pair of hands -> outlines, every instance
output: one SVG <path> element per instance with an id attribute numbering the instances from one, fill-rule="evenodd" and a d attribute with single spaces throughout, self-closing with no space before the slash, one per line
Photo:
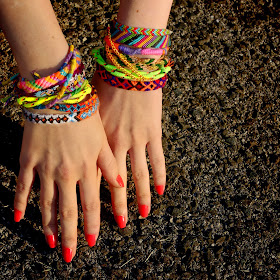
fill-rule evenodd
<path id="1" fill-rule="evenodd" d="M 113 210 L 115 219 L 120 228 L 125 227 L 128 217 L 126 191 L 127 179 L 126 156 L 128 152 L 130 156 L 133 178 L 135 183 L 138 207 L 141 216 L 147 217 L 151 207 L 151 199 L 148 168 L 146 158 L 146 147 L 148 152 L 153 171 L 155 187 L 159 194 L 163 194 L 166 180 L 165 163 L 162 147 L 161 136 L 162 93 L 161 89 L 150 92 L 138 92 L 128 91 L 112 87 L 108 85 L 95 75 L 93 81 L 98 93 L 101 105 L 99 111 L 93 116 L 78 123 L 58 125 L 39 125 L 26 121 L 24 130 L 20 160 L 20 167 L 14 204 L 15 212 L 15 222 L 23 218 L 36 171 L 39 175 L 41 188 L 40 201 L 44 233 L 49 246 L 53 248 L 57 245 L 58 232 L 57 221 L 57 204 L 59 204 L 63 256 L 66 262 L 70 262 L 75 254 L 77 243 L 77 220 L 78 216 L 76 190 L 76 184 L 79 184 L 80 193 L 85 223 L 85 237 L 90 247 L 94 245 L 99 234 L 100 222 L 100 201 L 99 194 L 101 173 L 110 185 Z"/>

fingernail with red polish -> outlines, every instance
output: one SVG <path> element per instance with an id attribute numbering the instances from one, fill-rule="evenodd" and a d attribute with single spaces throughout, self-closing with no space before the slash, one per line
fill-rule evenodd
<path id="1" fill-rule="evenodd" d="M 145 218 L 148 216 L 149 207 L 146 205 L 139 205 L 139 212 L 142 217 Z"/>
<path id="2" fill-rule="evenodd" d="M 89 247 L 91 247 L 95 246 L 96 242 L 96 238 L 94 234 L 86 234 L 85 236 L 86 240 L 88 243 Z"/>
<path id="3" fill-rule="evenodd" d="M 50 248 L 55 248 L 57 244 L 57 240 L 55 235 L 46 235 L 46 240 Z"/>
<path id="4" fill-rule="evenodd" d="M 121 176 L 119 174 L 116 179 L 116 180 L 120 186 L 120 187 L 124 187 L 124 183 Z"/>
<path id="5" fill-rule="evenodd" d="M 64 247 L 63 246 L 62 251 L 63 257 L 66 263 L 67 261 L 67 263 L 71 262 L 72 258 L 72 249 Z"/>
<path id="6" fill-rule="evenodd" d="M 115 216 L 115 219 L 117 223 L 120 228 L 124 228 L 126 226 L 125 221 L 125 217 L 123 216 Z"/>
<path id="7" fill-rule="evenodd" d="M 159 195 L 163 195 L 164 191 L 164 185 L 159 185 L 155 186 L 155 188 L 157 192 Z"/>
<path id="8" fill-rule="evenodd" d="M 20 221 L 22 216 L 22 212 L 18 210 L 15 208 L 14 209 L 14 220 L 15 222 L 19 222 Z"/>

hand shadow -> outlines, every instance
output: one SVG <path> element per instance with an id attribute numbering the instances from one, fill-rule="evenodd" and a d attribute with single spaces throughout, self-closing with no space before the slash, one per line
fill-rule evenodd
<path id="1" fill-rule="evenodd" d="M 39 207 L 33 204 L 28 204 L 24 219 L 17 223 L 14 222 L 13 215 L 13 211 L 14 197 L 16 185 L 16 181 L 19 170 L 19 157 L 23 132 L 23 128 L 17 122 L 13 122 L 10 118 L 0 115 L 0 145 L 2 149 L 0 160 L 0 225 L 7 228 L 21 239 L 25 240 L 33 246 L 37 251 L 41 252 L 45 251 L 49 247 L 41 239 L 45 237 L 39 227 L 41 224 L 41 216 Z M 33 183 L 35 188 L 38 186 L 38 181 Z M 16 243 L 18 238 L 14 238 Z"/>

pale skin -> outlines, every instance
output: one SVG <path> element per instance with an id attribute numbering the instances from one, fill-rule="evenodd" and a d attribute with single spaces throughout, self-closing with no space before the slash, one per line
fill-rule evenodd
<path id="1" fill-rule="evenodd" d="M 153 172 L 154 183 L 155 187 L 159 194 L 163 193 L 166 182 L 166 176 L 165 163 L 161 139 L 162 131 L 161 127 L 162 107 L 162 90 L 160 89 L 149 92 L 139 92 L 129 91 L 112 87 L 101 80 L 96 73 L 93 79 L 93 83 L 98 91 L 101 104 L 100 111 L 101 118 L 103 123 L 110 146 L 117 161 L 120 173 L 126 185 L 127 177 L 126 158 L 126 154 L 129 153 L 134 181 L 136 189 L 137 199 L 139 210 L 145 205 L 147 209 L 146 215 L 150 212 L 151 206 L 151 198 L 149 177 L 149 173 L 146 158 L 146 148 L 147 148 Z M 121 0 L 117 21 L 123 24 L 137 27 L 154 28 L 166 28 L 169 15 L 172 3 L 172 0 L 143 0 L 141 1 Z M 111 187 L 112 204 L 115 217 L 123 216 L 126 224 L 128 218 L 128 214 L 126 193 L 126 189 L 118 189 Z"/>
<path id="2" fill-rule="evenodd" d="M 20 160 L 20 169 L 16 191 L 14 207 L 20 211 L 23 219 L 29 195 L 36 171 L 39 175 L 41 187 L 40 200 L 44 232 L 46 236 L 54 236 L 57 243 L 57 222 L 56 218 L 57 202 L 59 207 L 63 253 L 64 258 L 67 262 L 72 260 L 76 252 L 77 240 L 77 210 L 76 183 L 79 183 L 81 198 L 85 220 L 85 235 L 94 236 L 97 240 L 100 224 L 100 202 L 99 197 L 100 179 L 99 168 L 109 184 L 112 194 L 113 211 L 115 216 L 124 217 L 124 222 L 127 222 L 126 188 L 122 188 L 116 178 L 120 173 L 126 187 L 126 154 L 129 153 L 131 159 L 133 176 L 136 186 L 137 201 L 139 205 L 146 205 L 149 213 L 151 206 L 151 200 L 148 171 L 145 152 L 147 147 L 153 170 L 155 186 L 161 186 L 162 192 L 165 185 L 165 167 L 161 141 L 161 107 L 162 91 L 158 90 L 151 93 L 143 93 L 129 92 L 111 87 L 96 77 L 94 80 L 101 103 L 100 111 L 90 118 L 78 123 L 58 125 L 38 125 L 26 121 L 24 132 Z M 33 80 L 31 73 L 34 69 L 42 76 L 50 75 L 60 67 L 68 51 L 68 45 L 58 24 L 49 0 L 0 0 L 0 23 L 13 51 L 22 77 Z M 167 23 L 172 1 L 168 0 L 142 1 L 122 0 L 117 20 L 124 24 L 152 28 L 165 28 Z"/>

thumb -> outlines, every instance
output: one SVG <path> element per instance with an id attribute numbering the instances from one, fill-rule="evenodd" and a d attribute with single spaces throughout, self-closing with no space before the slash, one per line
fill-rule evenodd
<path id="1" fill-rule="evenodd" d="M 99 154 L 97 162 L 98 167 L 100 168 L 103 176 L 110 185 L 114 187 L 119 188 L 124 187 L 124 183 L 122 177 L 119 175 L 117 163 L 115 158 L 107 141 L 108 140 L 106 140 L 103 145 Z"/>

